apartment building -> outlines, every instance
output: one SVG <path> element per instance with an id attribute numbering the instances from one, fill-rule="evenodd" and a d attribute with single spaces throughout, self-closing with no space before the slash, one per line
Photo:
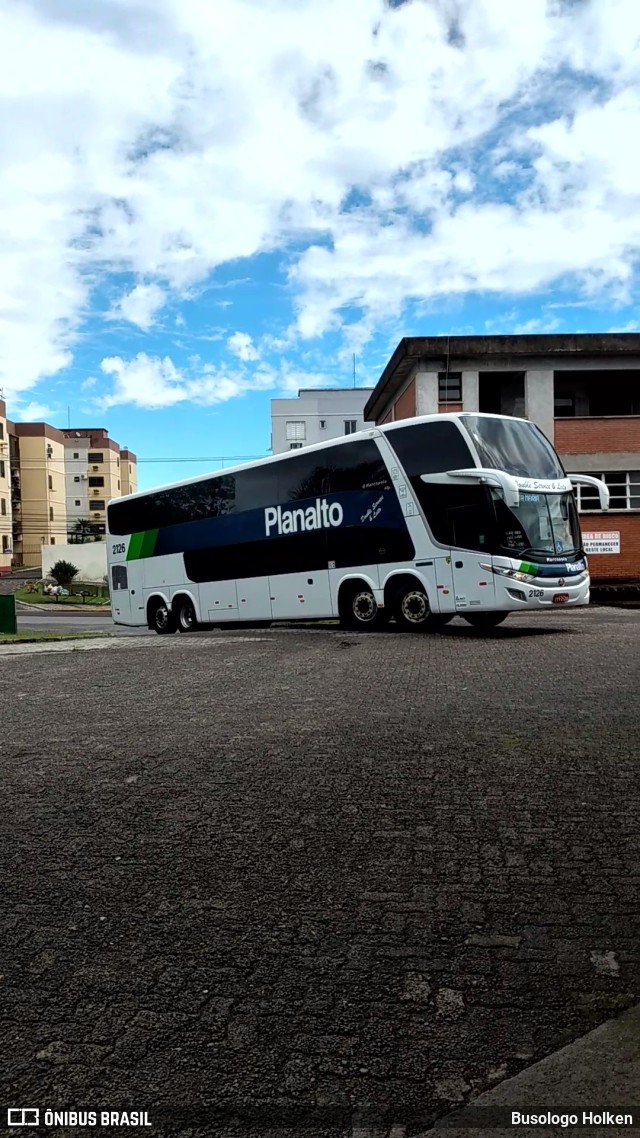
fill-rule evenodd
<path id="1" fill-rule="evenodd" d="M 110 438 L 107 431 L 101 428 L 83 429 L 64 429 L 66 500 L 68 531 L 72 538 L 88 524 L 91 534 L 102 536 L 106 529 L 106 506 L 109 500 L 132 492 L 132 487 L 137 488 L 137 457 L 127 449 L 122 450 L 117 442 Z"/>
<path id="2" fill-rule="evenodd" d="M 399 344 L 364 406 L 365 420 L 380 424 L 420 415 L 451 411 L 475 411 L 523 416 L 537 423 L 555 446 L 568 473 L 587 473 L 602 477 L 610 487 L 611 511 L 602 514 L 595 497 L 586 487 L 578 491 L 578 504 L 592 578 L 596 584 L 640 584 L 640 334 L 603 334 L 484 336 L 405 338 Z"/>
<path id="3" fill-rule="evenodd" d="M 121 487 L 121 492 L 123 496 L 136 492 L 138 487 L 137 474 L 137 458 L 135 454 L 126 447 L 120 453 Z"/>
<path id="4" fill-rule="evenodd" d="M 136 455 L 128 450 L 122 450 L 103 428 L 60 430 L 46 423 L 13 423 L 6 419 L 6 407 L 0 402 L 0 425 L 5 438 L 7 455 L 4 467 L 10 489 L 4 522 L 2 464 L 0 471 L 0 572 L 9 572 L 12 565 L 41 566 L 43 546 L 104 540 L 106 528 L 106 506 L 109 500 L 137 487 Z M 2 440 L 0 436 L 0 465 L 3 461 Z"/>
<path id="5" fill-rule="evenodd" d="M 11 484 L 10 473 L 9 448 L 5 402 L 0 398 L 0 575 L 9 573 L 11 566 L 13 541 L 12 536 Z"/>
<path id="6" fill-rule="evenodd" d="M 11 479 L 13 558 L 15 563 L 27 566 L 37 566 L 40 562 L 42 545 L 64 544 L 67 539 L 67 526 L 65 488 L 65 460 L 64 439 L 60 431 L 46 423 L 25 423 L 15 424 L 8 422 Z"/>
<path id="7" fill-rule="evenodd" d="M 285 399 L 275 399 L 271 401 L 271 450 L 274 455 L 359 431 L 365 427 L 364 408 L 373 388 L 330 388 L 326 389 L 299 389 L 297 398 Z"/>

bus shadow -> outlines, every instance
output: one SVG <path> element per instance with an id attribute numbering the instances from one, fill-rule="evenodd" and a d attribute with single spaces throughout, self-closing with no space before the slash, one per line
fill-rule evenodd
<path id="1" fill-rule="evenodd" d="M 537 627 L 533 625 L 523 626 L 501 626 L 495 629 L 479 630 L 461 625 L 450 625 L 441 630 L 436 634 L 443 637 L 454 638 L 504 640 L 531 637 L 541 637 L 557 635 L 574 635 L 576 631 L 565 626 L 559 628 Z M 389 631 L 394 631 L 390 625 Z"/>

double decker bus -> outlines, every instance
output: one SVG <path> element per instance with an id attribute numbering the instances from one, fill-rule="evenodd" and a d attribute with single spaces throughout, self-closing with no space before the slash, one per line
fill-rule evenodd
<path id="1" fill-rule="evenodd" d="M 603 481 L 584 475 L 567 476 L 555 451 L 540 429 L 528 420 L 476 413 L 431 415 L 379 427 L 179 483 L 113 500 L 108 505 L 108 561 L 114 623 L 149 627 L 160 634 L 223 626 L 268 626 L 271 622 L 339 618 L 345 627 L 367 630 L 393 619 L 398 631 L 438 630 L 458 614 L 477 629 L 494 629 L 512 612 L 564 609 L 588 604 L 590 585 L 574 494 L 577 482 L 595 486 L 602 509 L 609 509 L 609 492 Z"/>

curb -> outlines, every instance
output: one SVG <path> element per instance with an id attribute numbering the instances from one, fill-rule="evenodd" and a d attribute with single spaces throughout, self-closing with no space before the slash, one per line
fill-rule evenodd
<path id="1" fill-rule="evenodd" d="M 492 1138 L 517 1132 L 521 1138 L 555 1138 L 560 1133 L 569 1135 L 605 1133 L 609 1137 L 640 1133 L 640 1005 L 636 1005 L 614 1019 L 610 1020 L 568 1045 L 481 1095 L 468 1105 L 444 1116 L 415 1138 L 427 1138 L 442 1129 L 449 1138 Z M 511 1110 L 530 1115 L 577 1114 L 578 1126 L 533 1124 L 512 1124 Z M 633 1115 L 633 1126 L 584 1124 L 583 1112 L 601 1115 L 608 1111 L 616 1115 L 626 1111 Z"/>
<path id="2" fill-rule="evenodd" d="M 95 615 L 111 615 L 111 609 L 107 607 L 102 606 L 80 605 L 50 604 L 45 605 L 16 600 L 16 606 L 21 606 L 26 609 L 44 612 L 56 611 L 71 612 L 89 612 Z"/>

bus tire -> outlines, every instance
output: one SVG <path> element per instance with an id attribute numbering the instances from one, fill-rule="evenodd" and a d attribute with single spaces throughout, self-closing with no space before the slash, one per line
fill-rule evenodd
<path id="1" fill-rule="evenodd" d="M 187 597 L 183 597 L 178 600 L 176 609 L 176 600 L 173 604 L 178 631 L 183 634 L 194 631 L 198 628 L 195 609 L 191 600 Z"/>
<path id="2" fill-rule="evenodd" d="M 148 627 L 160 635 L 171 634 L 176 631 L 176 623 L 174 614 L 168 608 L 164 601 L 157 599 L 150 603 L 148 613 Z"/>
<path id="3" fill-rule="evenodd" d="M 464 619 L 473 628 L 479 631 L 489 631 L 503 623 L 509 614 L 504 612 L 487 612 L 485 613 L 478 613 L 471 615 L 464 615 Z"/>
<path id="4" fill-rule="evenodd" d="M 366 583 L 362 581 L 345 584 L 340 591 L 339 602 L 339 612 L 341 627 L 353 631 L 368 631 L 379 629 L 384 622 L 384 609 L 379 608 L 374 593 Z"/>
<path id="5" fill-rule="evenodd" d="M 433 615 L 430 608 L 428 597 L 423 587 L 418 580 L 405 582 L 396 592 L 392 604 L 392 612 L 398 627 L 401 631 L 417 632 L 435 631 L 439 617 Z"/>

